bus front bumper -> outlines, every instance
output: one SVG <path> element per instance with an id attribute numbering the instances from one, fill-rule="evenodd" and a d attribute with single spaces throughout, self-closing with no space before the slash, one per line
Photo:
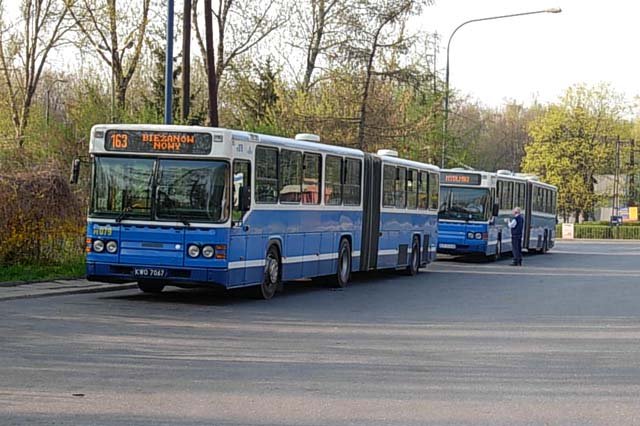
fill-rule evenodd
<path id="1" fill-rule="evenodd" d="M 483 240 L 477 240 L 472 242 L 470 241 L 466 241 L 463 243 L 455 243 L 439 242 L 437 250 L 438 253 L 455 255 L 456 254 L 479 254 L 477 253 L 486 254 L 487 252 L 487 242 Z"/>
<path id="2" fill-rule="evenodd" d="M 222 286 L 228 289 L 228 271 L 224 269 L 204 268 L 182 268 L 173 266 L 169 267 L 150 267 L 142 265 L 131 265 L 115 264 L 92 262 L 86 262 L 86 269 L 87 280 L 92 281 L 115 283 L 120 283 L 144 280 L 148 280 L 161 281 L 164 285 L 189 286 L 209 286 L 213 285 Z"/>

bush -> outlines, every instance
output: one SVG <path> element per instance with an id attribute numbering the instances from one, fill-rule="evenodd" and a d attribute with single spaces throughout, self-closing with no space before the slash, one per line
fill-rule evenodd
<path id="1" fill-rule="evenodd" d="M 45 166 L 29 172 L 20 172 L 13 175 L 0 175 L 0 249 L 0 264 L 36 263 L 40 264 L 65 262 L 72 258 L 76 258 L 82 253 L 84 241 L 82 208 L 77 198 L 72 192 L 66 179 L 52 167 Z"/>

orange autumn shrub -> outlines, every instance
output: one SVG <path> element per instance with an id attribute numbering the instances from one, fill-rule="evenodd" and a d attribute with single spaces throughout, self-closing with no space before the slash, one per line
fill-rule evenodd
<path id="1" fill-rule="evenodd" d="M 84 228 L 81 204 L 71 189 L 66 178 L 50 167 L 42 167 L 32 171 L 9 174 L 0 174 L 0 265 L 23 263 L 31 263 L 44 264 L 61 262 L 82 254 Z"/>

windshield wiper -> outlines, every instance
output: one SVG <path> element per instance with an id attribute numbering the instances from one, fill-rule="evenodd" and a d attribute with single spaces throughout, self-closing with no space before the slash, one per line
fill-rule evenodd
<path id="1" fill-rule="evenodd" d="M 175 213 L 179 221 L 180 220 L 186 227 L 190 227 L 190 221 L 189 223 L 182 214 L 181 212 L 175 211 Z"/>
<path id="2" fill-rule="evenodd" d="M 130 209 L 123 209 L 120 213 L 115 220 L 116 223 L 119 223 L 124 219 L 130 214 Z"/>

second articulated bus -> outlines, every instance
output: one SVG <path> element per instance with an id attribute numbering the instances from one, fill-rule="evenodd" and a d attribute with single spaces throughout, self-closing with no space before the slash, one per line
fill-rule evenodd
<path id="1" fill-rule="evenodd" d="M 441 171 L 441 191 L 440 196 L 438 253 L 459 255 L 478 254 L 497 260 L 503 253 L 511 252 L 511 233 L 504 219 L 511 217 L 513 208 L 520 207 L 524 218 L 523 248 L 544 253 L 554 246 L 556 217 L 557 193 L 556 187 L 541 182 L 534 176 L 503 171 L 497 173 L 453 169 Z"/>

